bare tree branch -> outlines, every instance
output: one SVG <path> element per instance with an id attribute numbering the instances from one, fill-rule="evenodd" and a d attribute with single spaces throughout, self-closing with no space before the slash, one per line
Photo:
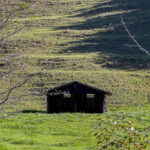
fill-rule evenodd
<path id="1" fill-rule="evenodd" d="M 5 33 L 7 27 L 12 28 L 12 26 L 13 19 L 18 17 L 18 14 L 29 12 L 33 12 L 32 11 L 33 8 L 35 12 L 35 10 L 34 7 L 37 2 L 33 0 L 26 2 L 19 1 L 17 0 L 13 1 L 9 0 L 7 0 L 3 1 L 0 5 L 0 16 L 1 14 L 0 21 L 0 31 L 2 34 L 2 38 L 1 36 L 0 42 L 6 39 L 22 30 L 25 26 L 21 27 L 18 28 L 19 29 L 16 28 L 17 26 L 13 27 L 15 30 L 15 27 L 16 29 L 17 30 L 13 31 L 7 35 L 7 33 Z M 2 33 L 4 32 L 5 34 Z M 13 25 L 15 25 L 14 23 Z"/>
<path id="2" fill-rule="evenodd" d="M 9 89 L 5 98 L 1 103 L 0 101 L 0 105 L 4 104 L 5 103 L 10 100 L 9 98 L 12 92 L 16 89 L 21 87 L 26 83 L 27 83 L 28 80 L 34 76 L 38 74 L 30 74 L 28 78 L 27 78 L 22 82 L 17 85 L 12 87 Z M 13 99 L 14 99 L 14 98 L 13 97 Z"/>
<path id="3" fill-rule="evenodd" d="M 0 81 L 2 79 L 7 75 L 11 73 L 16 69 L 14 68 L 12 69 L 11 69 L 7 72 L 1 75 L 0 76 Z"/>
<path id="4" fill-rule="evenodd" d="M 23 17 L 27 14 L 31 14 L 31 16 L 34 16 L 37 12 L 35 3 L 38 1 L 34 0 L 25 1 L 11 0 L 1 0 L 0 7 L 0 62 L 2 65 L 0 66 L 2 70 L 1 72 L 0 70 L 0 84 L 4 84 L 4 89 L 1 85 L 0 92 L 0 106 L 5 103 L 11 101 L 20 99 L 24 96 L 28 96 L 26 95 L 25 95 L 25 91 L 22 93 L 17 93 L 16 90 L 17 90 L 27 83 L 32 77 L 37 75 L 40 73 L 32 74 L 26 73 L 29 71 L 26 71 L 27 67 L 26 63 L 25 62 L 24 55 L 20 55 L 23 53 L 22 52 L 19 48 L 18 50 L 18 45 L 14 45 L 14 43 L 12 43 L 11 38 L 9 41 L 9 38 L 22 30 L 26 27 L 28 26 L 21 22 L 17 22 L 17 18 L 21 16 Z M 33 21 L 32 18 L 28 22 Z"/>
<path id="5" fill-rule="evenodd" d="M 130 32 L 127 27 L 124 21 L 122 15 L 121 18 L 121 22 L 123 25 L 125 29 L 129 36 L 139 49 L 149 56 L 150 56 L 150 52 L 141 46 L 138 42 Z"/>
<path id="6" fill-rule="evenodd" d="M 125 46 L 130 47 L 136 47 L 137 48 L 139 46 L 135 45 L 124 44 Z"/>
<path id="7" fill-rule="evenodd" d="M 0 41 L 2 41 L 6 39 L 7 39 L 13 35 L 14 35 L 24 29 L 26 26 L 25 25 L 21 28 L 17 29 L 13 32 L 4 37 L 1 38 Z"/>

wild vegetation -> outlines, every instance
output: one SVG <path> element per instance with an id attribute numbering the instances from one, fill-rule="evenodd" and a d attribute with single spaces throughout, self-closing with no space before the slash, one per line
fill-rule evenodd
<path id="1" fill-rule="evenodd" d="M 43 0 L 40 4 L 38 12 L 34 17 L 29 13 L 21 14 L 11 22 L 27 26 L 27 30 L 24 30 L 10 37 L 7 43 L 13 49 L 17 48 L 23 52 L 24 56 L 23 60 L 26 72 L 19 70 L 15 71 L 15 77 L 20 76 L 18 77 L 24 78 L 26 74 L 40 73 L 21 87 L 13 92 L 12 97 L 24 95 L 17 101 L 11 101 L 0 107 L 1 112 L 0 149 L 51 149 L 88 149 L 117 149 L 124 149 L 125 145 L 129 149 L 148 149 L 149 141 L 149 116 L 148 93 L 150 93 L 150 58 L 137 48 L 131 40 L 122 25 L 120 16 L 122 15 L 127 26 L 131 32 L 141 44 L 148 50 L 150 49 L 149 40 L 149 35 L 150 29 L 149 27 L 150 1 L 146 0 L 93 0 L 89 1 L 85 0 Z M 73 80 L 77 80 L 100 88 L 106 90 L 112 91 L 113 95 L 107 99 L 108 107 L 110 112 L 103 115 L 87 114 L 58 114 L 47 116 L 46 114 L 38 113 L 24 114 L 21 112 L 33 110 L 45 112 L 46 102 L 46 98 L 43 94 L 47 89 Z M 0 92 L 9 88 L 7 80 L 3 80 Z M 0 63 L 0 72 L 7 71 L 7 67 Z M 18 112 L 15 116 L 10 116 L 11 112 Z M 16 77 L 14 82 L 21 81 Z M 54 132 L 59 133 L 54 136 Z M 97 145 L 96 141 L 99 141 L 99 145 Z M 68 141 L 71 137 L 72 142 Z M 87 131 L 84 129 L 86 125 Z M 35 134 L 31 135 L 32 131 Z M 1 49 L 5 50 L 2 46 Z"/>
<path id="2" fill-rule="evenodd" d="M 129 108 L 122 108 L 119 110 L 115 111 L 110 114 L 108 113 L 103 116 L 99 116 L 99 120 L 95 126 L 95 128 L 99 130 L 97 131 L 95 135 L 96 135 L 98 141 L 99 149 L 128 149 L 132 150 L 135 149 L 140 150 L 138 149 L 149 150 L 150 148 L 150 134 L 149 117 L 150 113 L 149 110 L 150 106 L 145 106 L 143 107 L 132 107 L 128 109 Z"/>

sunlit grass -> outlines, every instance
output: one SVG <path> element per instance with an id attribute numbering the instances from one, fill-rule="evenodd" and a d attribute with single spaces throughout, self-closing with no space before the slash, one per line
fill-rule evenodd
<path id="1" fill-rule="evenodd" d="M 44 111 L 40 113 L 36 110 L 24 110 L 23 113 L 19 113 L 12 115 L 0 115 L 1 122 L 0 127 L 0 150 L 17 150 L 30 149 L 34 150 L 39 149 L 50 150 L 48 149 L 57 150 L 86 150 L 88 149 L 95 150 L 104 145 L 107 144 L 107 147 L 111 147 L 113 149 L 112 145 L 110 143 L 113 137 L 116 141 L 115 145 L 116 144 L 120 144 L 120 140 L 116 140 L 122 137 L 128 140 L 123 141 L 129 143 L 128 137 L 130 137 L 136 142 L 142 143 L 143 146 L 149 146 L 146 140 L 149 136 L 149 130 L 148 132 L 149 124 L 149 105 L 133 107 L 119 107 L 114 109 L 110 109 L 108 113 L 102 114 L 95 114 L 73 113 L 51 114 L 45 114 Z M 137 131 L 137 135 L 135 136 L 130 135 L 130 133 L 136 131 Z M 126 145 L 122 145 L 122 148 L 127 148 Z M 101 135 L 104 134 L 99 140 L 99 134 Z M 141 138 L 136 139 L 139 135 L 139 133 Z M 132 127 L 134 131 L 130 131 Z M 109 131 L 106 134 L 106 130 Z M 115 132 L 111 131 L 115 129 Z M 118 137 L 116 136 L 122 134 Z M 99 141 L 99 145 L 97 142 Z"/>
<path id="2" fill-rule="evenodd" d="M 54 19 L 65 18 L 69 16 L 67 15 L 55 15 L 57 16 L 54 15 L 52 16 L 48 16 L 36 17 L 26 18 L 28 17 L 24 18 L 19 18 L 12 20 L 15 21 L 35 21 L 33 20 L 37 21 L 35 20 L 41 20 Z"/>
<path id="3" fill-rule="evenodd" d="M 3 147 L 7 149 L 7 150 L 12 149 L 16 150 L 27 149 L 42 149 L 46 150 L 47 149 L 68 150 L 72 149 L 73 150 L 77 150 L 90 149 L 95 150 L 96 148 L 96 140 L 93 133 L 92 132 L 92 127 L 98 116 L 99 115 L 75 114 L 54 114 L 50 115 L 46 114 L 34 114 L 31 113 L 27 114 L 18 114 L 17 116 L 13 116 L 10 118 L 2 119 L 1 122 L 0 126 L 1 130 L 0 135 L 0 139 L 1 143 L 0 148 Z"/>
<path id="4" fill-rule="evenodd" d="M 105 120 L 103 129 L 110 129 L 107 121 L 113 120 L 113 122 L 130 121 L 136 122 L 134 125 L 142 131 L 142 137 L 145 131 L 150 132 L 143 128 L 149 126 L 149 116 L 148 93 L 150 93 L 150 72 L 148 69 L 149 58 L 142 53 L 135 47 L 128 47 L 125 45 L 133 45 L 123 27 L 120 18 L 121 14 L 124 18 L 126 23 L 130 30 L 136 38 L 145 48 L 149 49 L 149 7 L 149 1 L 133 0 L 94 0 L 90 1 L 84 0 L 44 0 L 37 15 L 32 18 L 28 16 L 16 19 L 18 23 L 27 25 L 29 30 L 24 29 L 23 31 L 10 38 L 10 42 L 17 44 L 20 50 L 24 50 L 25 54 L 27 73 L 33 73 L 40 72 L 40 76 L 32 79 L 25 85 L 12 93 L 15 95 L 21 95 L 24 91 L 26 95 L 19 101 L 13 101 L 2 106 L 0 110 L 0 150 L 42 150 L 94 150 L 98 149 L 97 140 L 94 133 L 101 133 L 100 129 L 98 125 L 100 119 Z M 75 80 L 77 80 L 104 90 L 112 91 L 113 95 L 107 98 L 109 112 L 105 114 L 71 114 L 67 113 L 61 114 L 45 114 L 46 108 L 46 96 L 36 95 L 38 91 L 44 92 L 53 87 L 69 82 Z M 3 85 L 0 92 L 9 87 L 6 80 L 3 80 Z M 17 114 L 7 116 L 7 113 L 17 112 Z M 16 74 L 22 74 L 22 71 L 16 71 Z M 25 92 L 29 87 L 29 92 Z M 122 134 L 128 134 L 123 131 Z M 115 134 L 111 131 L 113 136 Z"/>

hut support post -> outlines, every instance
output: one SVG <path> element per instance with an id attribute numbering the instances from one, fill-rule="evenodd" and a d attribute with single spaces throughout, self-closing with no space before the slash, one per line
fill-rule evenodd
<path id="1" fill-rule="evenodd" d="M 95 94 L 95 98 L 99 101 L 99 111 L 97 112 L 101 113 L 104 113 L 104 102 L 105 96 L 103 95 Z"/>
<path id="2" fill-rule="evenodd" d="M 74 106 L 74 112 L 77 112 L 77 98 L 76 94 L 72 94 L 71 96 L 73 100 Z"/>
<path id="3" fill-rule="evenodd" d="M 77 112 L 77 99 L 75 97 L 74 102 L 74 112 Z"/>
<path id="4" fill-rule="evenodd" d="M 47 113 L 50 113 L 50 97 L 51 96 L 47 95 Z"/>
<path id="5" fill-rule="evenodd" d="M 101 97 L 100 102 L 100 113 L 104 113 L 104 106 L 105 96 L 103 95 L 101 96 L 99 97 Z"/>

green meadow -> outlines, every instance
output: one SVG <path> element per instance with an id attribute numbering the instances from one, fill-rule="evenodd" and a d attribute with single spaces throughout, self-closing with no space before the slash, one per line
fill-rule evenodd
<path id="1" fill-rule="evenodd" d="M 61 114 L 55 114 L 49 115 L 42 113 L 19 113 L 19 114 L 5 118 L 1 119 L 0 129 L 1 127 L 0 136 L 0 149 L 3 150 L 19 150 L 23 149 L 25 150 L 29 149 L 40 150 L 42 149 L 47 150 L 77 150 L 92 149 L 90 150 L 96 149 L 97 145 L 94 134 L 93 135 L 94 130 L 92 129 L 96 119 L 99 115 L 94 114 L 96 115 L 88 114 L 90 115 L 82 114 L 71 114 L 67 113 Z"/>
<path id="2" fill-rule="evenodd" d="M 18 18 L 13 20 L 28 26 L 28 30 L 23 30 L 10 38 L 9 41 L 13 47 L 17 46 L 26 55 L 25 59 L 27 72 L 32 73 L 41 72 L 40 76 L 35 77 L 22 87 L 14 91 L 14 95 L 19 95 L 23 93 L 27 94 L 18 101 L 12 101 L 1 106 L 0 111 L 0 150 L 26 150 L 30 149 L 49 150 L 77 150 L 116 149 L 126 149 L 149 150 L 149 140 L 150 129 L 149 125 L 150 119 L 150 100 L 148 100 L 148 94 L 150 94 L 150 58 L 136 47 L 129 37 L 122 25 L 120 16 L 122 15 L 127 26 L 134 36 L 144 48 L 150 50 L 149 40 L 150 36 L 150 1 L 146 0 L 52 0 L 44 0 L 39 5 L 38 12 L 32 19 L 30 14 L 22 15 Z M 110 91 L 114 94 L 107 98 L 109 112 L 102 114 L 83 114 L 77 113 L 51 114 L 49 115 L 45 113 L 46 109 L 46 96 L 37 93 L 46 91 L 50 88 L 75 80 L 78 80 L 84 83 L 106 90 Z M 8 85 L 3 81 L 3 89 L 8 88 Z M 19 71 L 15 74 L 24 74 Z"/>
<path id="3" fill-rule="evenodd" d="M 149 125 L 150 121 L 149 119 L 150 115 L 149 108 L 150 110 L 150 105 L 144 105 L 146 106 L 132 107 L 122 107 L 118 109 L 114 109 L 104 114 L 96 114 L 74 113 L 48 114 L 47 114 L 42 111 L 32 110 L 28 110 L 13 114 L 8 115 L 4 114 L 0 116 L 0 149 L 3 150 L 42 150 L 40 149 L 49 150 L 92 150 L 103 149 L 114 150 L 119 149 L 123 150 L 128 149 L 132 150 L 135 149 L 150 150 L 150 127 Z"/>

